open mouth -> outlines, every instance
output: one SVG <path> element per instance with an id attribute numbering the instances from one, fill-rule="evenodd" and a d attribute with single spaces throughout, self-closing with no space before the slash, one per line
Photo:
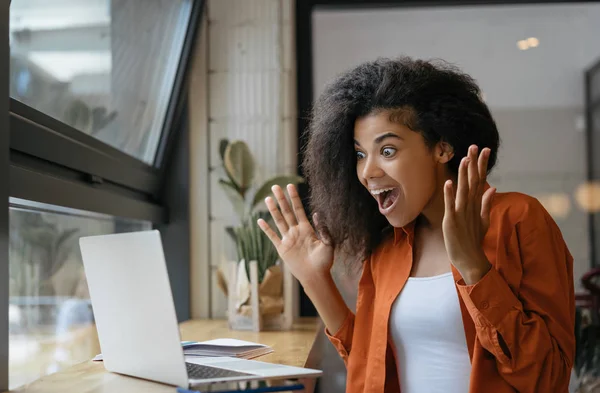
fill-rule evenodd
<path id="1" fill-rule="evenodd" d="M 387 190 L 379 193 L 375 196 L 378 202 L 380 212 L 385 215 L 392 211 L 395 205 L 399 195 L 399 188 L 392 188 L 394 189 Z"/>

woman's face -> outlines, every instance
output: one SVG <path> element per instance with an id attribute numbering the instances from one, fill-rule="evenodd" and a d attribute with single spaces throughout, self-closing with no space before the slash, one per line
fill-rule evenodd
<path id="1" fill-rule="evenodd" d="M 380 112 L 357 119 L 354 128 L 354 137 L 357 160 L 357 175 L 360 181 L 370 192 L 377 201 L 380 213 L 384 215 L 393 227 L 403 227 L 417 218 L 437 196 L 443 195 L 442 189 L 446 176 L 445 163 L 451 158 L 440 143 L 432 148 L 427 146 L 422 135 L 401 124 L 390 121 L 390 112 Z"/>

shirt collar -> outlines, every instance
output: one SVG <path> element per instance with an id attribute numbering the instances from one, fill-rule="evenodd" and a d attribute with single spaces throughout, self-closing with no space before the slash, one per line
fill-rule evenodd
<path id="1" fill-rule="evenodd" d="M 414 236 L 414 231 L 415 221 L 412 221 L 412 222 L 403 227 L 398 228 L 394 227 L 394 245 L 398 244 L 401 241 L 406 238 L 410 239 L 411 241 Z"/>

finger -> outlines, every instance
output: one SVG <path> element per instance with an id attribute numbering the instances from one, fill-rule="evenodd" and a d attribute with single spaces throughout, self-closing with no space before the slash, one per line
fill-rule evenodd
<path id="1" fill-rule="evenodd" d="M 261 229 L 267 236 L 276 248 L 277 249 L 278 249 L 280 244 L 281 244 L 281 240 L 277 234 L 269 225 L 266 221 L 262 219 L 258 219 L 257 222 L 258 225 Z"/>
<path id="2" fill-rule="evenodd" d="M 483 190 L 485 184 L 487 180 L 487 169 L 490 155 L 491 151 L 489 148 L 483 148 L 478 160 L 478 166 L 479 178 L 481 190 Z"/>
<path id="3" fill-rule="evenodd" d="M 453 183 L 451 180 L 447 180 L 444 185 L 444 191 L 445 213 L 445 217 L 452 217 L 453 213 L 454 213 L 455 199 Z"/>
<path id="4" fill-rule="evenodd" d="M 282 189 L 279 185 L 272 186 L 272 190 L 279 205 L 282 214 L 286 221 L 288 226 L 292 226 L 297 225 L 297 221 L 295 216 Z"/>
<path id="5" fill-rule="evenodd" d="M 290 229 L 285 219 L 281 213 L 275 201 L 272 197 L 268 197 L 265 199 L 265 203 L 279 231 L 282 235 L 286 233 Z"/>
<path id="6" fill-rule="evenodd" d="M 469 198 L 477 198 L 477 193 L 479 190 L 479 175 L 477 165 L 478 148 L 476 145 L 472 145 L 469 149 L 468 157 L 469 157 L 468 173 L 469 185 Z"/>
<path id="7" fill-rule="evenodd" d="M 308 221 L 302 202 L 295 186 L 291 184 L 287 185 L 287 190 L 291 200 L 294 213 L 299 223 L 302 222 Z"/>
<path id="8" fill-rule="evenodd" d="M 492 201 L 496 191 L 496 188 L 489 188 L 484 194 L 482 198 L 481 217 L 482 221 L 483 231 L 486 232 L 489 227 L 490 223 L 490 217 L 491 207 Z"/>
<path id="9" fill-rule="evenodd" d="M 458 177 L 458 183 L 455 202 L 455 207 L 456 211 L 463 211 L 467 203 L 468 197 L 469 186 L 468 185 L 468 157 L 464 157 L 461 161 L 459 166 Z"/>

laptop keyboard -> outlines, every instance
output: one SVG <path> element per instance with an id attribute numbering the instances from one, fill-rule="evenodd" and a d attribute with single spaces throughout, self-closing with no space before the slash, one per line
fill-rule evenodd
<path id="1" fill-rule="evenodd" d="M 186 363 L 186 364 L 189 379 L 203 379 L 220 378 L 227 377 L 248 376 L 255 375 L 236 371 L 192 363 Z"/>

